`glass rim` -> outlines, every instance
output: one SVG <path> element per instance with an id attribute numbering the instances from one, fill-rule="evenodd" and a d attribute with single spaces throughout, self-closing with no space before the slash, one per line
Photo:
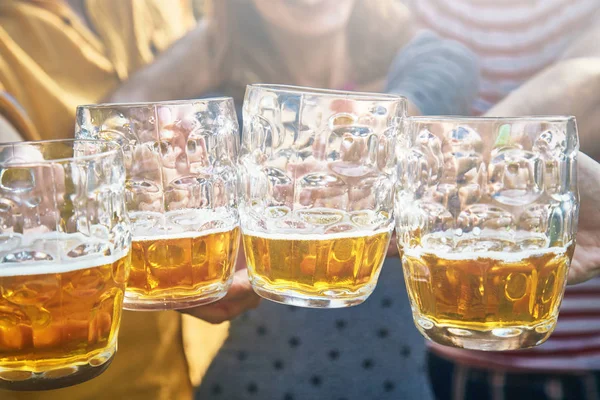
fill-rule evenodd
<path id="1" fill-rule="evenodd" d="M 58 163 L 69 162 L 76 160 L 81 161 L 92 160 L 117 154 L 123 150 L 117 142 L 98 139 L 82 139 L 71 138 L 67 139 L 57 139 L 30 141 L 12 142 L 0 142 L 0 152 L 1 152 L 8 148 L 12 148 L 49 143 L 90 143 L 106 145 L 109 148 L 94 154 L 72 157 L 68 157 L 52 159 L 47 159 L 31 161 L 0 161 L 0 167 L 12 167 L 38 165 L 42 165 Z"/>
<path id="2" fill-rule="evenodd" d="M 375 101 L 387 101 L 400 100 L 407 101 L 406 97 L 401 95 L 385 93 L 366 92 L 331 89 L 327 89 L 308 87 L 279 84 L 267 84 L 259 83 L 247 85 L 247 89 L 256 89 L 267 90 L 282 94 L 285 93 L 289 94 L 306 95 L 340 98 L 345 98 L 354 97 L 358 100 L 366 101 L 370 100 Z"/>
<path id="3" fill-rule="evenodd" d="M 213 97 L 196 99 L 176 100 L 172 100 L 143 102 L 122 102 L 108 103 L 86 104 L 78 105 L 76 109 L 113 108 L 139 108 L 153 106 L 173 106 L 192 105 L 196 103 L 206 103 L 227 101 L 233 103 L 233 98 L 228 96 L 221 96 L 217 97 Z"/>
<path id="4" fill-rule="evenodd" d="M 493 122 L 503 122 L 507 123 L 512 122 L 535 122 L 558 123 L 565 123 L 575 121 L 575 116 L 571 115 L 540 115 L 518 116 L 503 117 L 483 116 L 468 116 L 449 115 L 445 116 L 409 116 L 405 117 L 408 122 L 416 122 L 420 123 L 435 122 L 453 122 L 460 123 Z"/>

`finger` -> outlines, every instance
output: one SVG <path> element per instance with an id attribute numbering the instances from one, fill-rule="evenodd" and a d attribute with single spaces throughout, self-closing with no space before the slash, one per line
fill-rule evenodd
<path id="1" fill-rule="evenodd" d="M 215 303 L 204 306 L 183 310 L 181 311 L 185 313 L 213 324 L 218 324 L 234 318 L 248 310 L 256 308 L 259 304 L 261 299 L 254 294 L 245 297 L 240 300 L 233 301 L 224 299 Z"/>
<path id="2" fill-rule="evenodd" d="M 248 277 L 247 269 L 237 271 L 234 275 L 233 282 L 227 294 L 221 301 L 235 301 L 243 299 L 249 296 L 256 296 L 253 290 Z"/>
<path id="3" fill-rule="evenodd" d="M 218 306 L 214 306 L 210 305 L 201 308 L 184 311 L 188 314 L 212 324 L 219 324 L 233 319 L 246 311 L 258 307 L 259 300 L 240 303 L 222 304 Z"/>

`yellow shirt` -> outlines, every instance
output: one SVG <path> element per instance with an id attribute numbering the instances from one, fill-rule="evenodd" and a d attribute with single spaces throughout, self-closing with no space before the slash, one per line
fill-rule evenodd
<path id="1" fill-rule="evenodd" d="M 98 102 L 135 71 L 153 60 L 154 54 L 163 50 L 193 27 L 195 22 L 187 0 L 86 0 L 87 17 L 96 31 L 91 31 L 62 0 L 0 0 L 0 113 L 19 130 L 22 137 L 29 140 L 73 137 L 76 105 Z M 125 312 L 119 337 L 119 350 L 110 368 L 98 378 L 74 387 L 48 392 L 34 393 L 0 392 L 1 400 L 108 399 L 192 399 L 192 384 L 197 384 L 227 335 L 228 324 L 213 326 L 175 312 L 145 313 Z"/>

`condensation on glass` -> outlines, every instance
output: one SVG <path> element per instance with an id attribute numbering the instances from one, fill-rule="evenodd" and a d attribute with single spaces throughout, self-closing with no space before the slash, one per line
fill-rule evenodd
<path id="1" fill-rule="evenodd" d="M 416 117 L 408 119 L 398 144 L 398 189 L 396 195 L 397 242 L 402 257 L 405 279 L 417 327 L 425 337 L 444 345 L 479 350 L 506 350 L 530 347 L 543 343 L 555 328 L 571 259 L 574 251 L 579 202 L 576 178 L 578 145 L 576 122 L 572 117 L 475 118 L 444 117 L 436 118 Z"/>
<path id="2" fill-rule="evenodd" d="M 129 104 L 113 104 L 82 106 L 77 109 L 76 137 L 101 138 L 119 143 L 124 151 L 127 176 L 127 205 L 132 224 L 132 269 L 125 297 L 125 309 L 137 310 L 181 309 L 214 302 L 225 296 L 232 282 L 239 241 L 236 162 L 239 144 L 238 125 L 232 98 L 213 98 L 200 100 Z"/>

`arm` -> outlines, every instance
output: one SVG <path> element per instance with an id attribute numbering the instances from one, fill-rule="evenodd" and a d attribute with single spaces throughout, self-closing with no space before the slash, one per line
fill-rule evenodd
<path id="1" fill-rule="evenodd" d="M 218 86 L 224 80 L 224 60 L 227 49 L 225 38 L 220 37 L 216 41 L 210 26 L 207 22 L 200 22 L 197 27 L 175 43 L 163 53 L 152 63 L 134 74 L 114 92 L 105 99 L 106 102 L 133 102 L 154 101 L 193 98 Z"/>
<path id="2" fill-rule="evenodd" d="M 476 55 L 460 43 L 452 40 L 444 39 L 429 31 L 421 31 L 412 41 L 399 52 L 391 67 L 386 88 L 387 92 L 396 93 L 404 95 L 418 112 L 424 115 L 449 115 L 470 114 L 470 107 L 477 94 L 479 79 L 479 70 Z"/>
<path id="3" fill-rule="evenodd" d="M 548 115 L 556 114 L 563 115 L 573 115 L 577 118 L 580 140 L 581 150 L 595 159 L 600 159 L 600 141 L 598 140 L 600 117 L 598 110 L 600 106 L 600 58 L 576 58 L 561 61 L 542 71 L 508 96 L 489 111 L 486 115 L 493 116 Z"/>
<path id="4" fill-rule="evenodd" d="M 598 13 L 589 28 L 582 33 L 569 47 L 562 56 L 562 59 L 566 59 L 584 57 L 600 57 L 600 13 Z"/>
<path id="5" fill-rule="evenodd" d="M 563 54 L 559 61 L 539 73 L 519 88 L 488 112 L 491 116 L 541 114 L 545 115 L 554 114 L 567 114 L 576 116 L 578 124 L 581 150 L 595 159 L 600 159 L 600 146 L 597 127 L 600 122 L 600 115 L 597 111 L 600 104 L 600 13 L 597 13 L 589 27 L 577 38 Z"/>

